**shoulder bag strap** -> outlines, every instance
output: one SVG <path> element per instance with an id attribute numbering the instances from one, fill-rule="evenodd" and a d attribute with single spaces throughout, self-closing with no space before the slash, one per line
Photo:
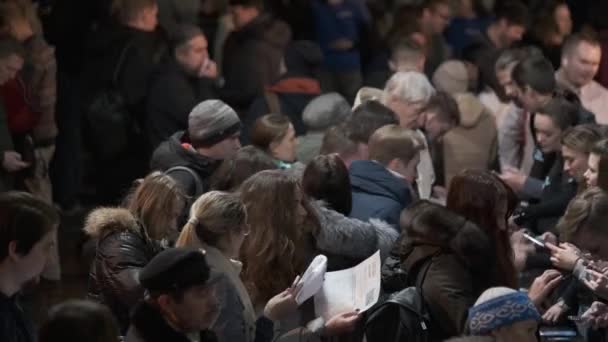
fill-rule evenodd
<path id="1" fill-rule="evenodd" d="M 192 169 L 185 166 L 175 166 L 165 171 L 165 175 L 169 175 L 174 172 L 179 171 L 186 172 L 190 174 L 194 180 L 195 184 L 195 192 L 196 190 L 195 196 L 197 196 L 203 193 L 204 191 L 202 181 L 198 174 L 193 170 Z"/>
<path id="2" fill-rule="evenodd" d="M 269 90 L 265 90 L 264 95 L 267 104 L 269 109 L 269 113 L 278 114 L 282 114 L 281 111 L 280 102 L 277 94 Z"/>
<path id="3" fill-rule="evenodd" d="M 117 88 L 121 70 L 122 70 L 124 64 L 126 59 L 127 53 L 129 49 L 133 44 L 133 40 L 129 40 L 122 50 L 112 76 L 112 86 L 116 88 Z"/>

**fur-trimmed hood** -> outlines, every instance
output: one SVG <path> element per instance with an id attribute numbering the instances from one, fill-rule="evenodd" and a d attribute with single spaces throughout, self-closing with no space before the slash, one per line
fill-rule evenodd
<path id="1" fill-rule="evenodd" d="M 330 252 L 336 255 L 354 259 L 362 260 L 372 255 L 379 249 L 382 261 L 388 256 L 394 243 L 398 237 L 398 232 L 383 220 L 371 219 L 367 222 L 356 219 L 346 217 L 341 214 L 326 207 L 322 201 L 312 202 L 312 206 L 316 213 L 321 227 L 315 237 L 316 243 L 316 247 L 322 251 Z"/>
<path id="2" fill-rule="evenodd" d="M 492 265 L 494 261 L 494 255 L 491 240 L 483 230 L 475 224 L 452 212 L 445 208 L 441 208 L 442 212 L 425 218 L 411 217 L 405 224 L 403 235 L 400 239 L 399 245 L 404 247 L 400 252 L 402 261 L 410 266 L 415 264 L 440 250 L 445 253 L 454 255 L 473 273 L 482 272 Z"/>
<path id="3" fill-rule="evenodd" d="M 90 213 L 86 219 L 84 230 L 91 238 L 99 238 L 113 232 L 121 232 L 130 230 L 138 234 L 140 233 L 139 226 L 137 219 L 129 210 L 122 208 L 113 208 L 105 207 L 96 209 Z"/>

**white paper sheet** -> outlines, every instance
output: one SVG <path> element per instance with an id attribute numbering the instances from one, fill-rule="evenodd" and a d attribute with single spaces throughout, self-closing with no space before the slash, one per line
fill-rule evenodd
<path id="1" fill-rule="evenodd" d="M 300 305 L 313 296 L 320 290 L 323 285 L 327 267 L 327 257 L 323 255 L 319 255 L 313 259 L 313 260 L 301 278 L 296 286 L 299 290 L 296 295 L 295 299 L 298 305 Z"/>
<path id="2" fill-rule="evenodd" d="M 355 267 L 345 270 L 333 272 L 329 272 L 325 274 L 325 280 L 321 289 L 315 296 L 315 310 L 317 316 L 321 316 L 326 320 L 338 314 L 357 309 L 363 312 L 369 309 L 378 301 L 380 290 L 380 274 L 381 264 L 379 251 Z"/>

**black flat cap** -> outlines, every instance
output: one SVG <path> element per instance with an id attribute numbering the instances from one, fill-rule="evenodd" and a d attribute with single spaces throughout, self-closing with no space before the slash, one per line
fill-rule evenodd
<path id="1" fill-rule="evenodd" d="M 139 275 L 139 280 L 142 286 L 149 291 L 154 292 L 168 292 L 180 289 L 186 289 L 193 286 L 204 285 L 209 282 L 210 278 L 212 277 L 210 269 L 205 259 L 204 253 L 200 249 L 184 248 L 170 248 L 156 255 L 141 271 Z"/>

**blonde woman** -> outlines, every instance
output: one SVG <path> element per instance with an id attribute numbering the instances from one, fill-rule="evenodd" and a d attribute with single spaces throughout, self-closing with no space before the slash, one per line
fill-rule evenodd
<path id="1" fill-rule="evenodd" d="M 205 250 L 207 262 L 211 268 L 222 276 L 216 288 L 219 301 L 222 305 L 219 316 L 213 327 L 213 331 L 217 334 L 219 341 L 240 341 L 247 342 L 254 341 L 256 315 L 250 298 L 245 287 L 240 279 L 241 263 L 237 261 L 241 244 L 249 232 L 246 211 L 238 195 L 217 191 L 213 191 L 205 194 L 195 201 L 190 210 L 190 217 L 178 239 L 175 247 L 197 247 Z"/>
<path id="2" fill-rule="evenodd" d="M 108 306 L 117 319 L 124 334 L 129 324 L 129 311 L 143 296 L 144 292 L 137 280 L 137 274 L 156 254 L 162 250 L 161 241 L 177 234 L 177 220 L 184 205 L 184 198 L 178 186 L 170 177 L 159 172 L 153 172 L 134 188 L 131 194 L 126 198 L 124 208 L 100 208 L 93 211 L 88 217 L 85 224 L 85 232 L 97 241 L 97 251 L 91 267 L 88 298 Z"/>

